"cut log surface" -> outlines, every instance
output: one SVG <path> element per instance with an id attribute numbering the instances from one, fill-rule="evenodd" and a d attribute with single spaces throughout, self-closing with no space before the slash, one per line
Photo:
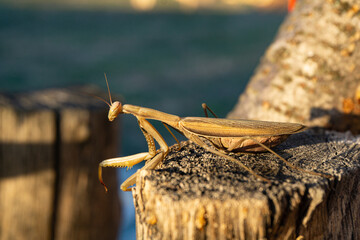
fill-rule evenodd
<path id="1" fill-rule="evenodd" d="M 115 239 L 117 234 L 120 215 L 120 207 L 116 190 L 106 194 L 97 177 L 98 163 L 102 160 L 116 155 L 117 149 L 117 124 L 110 124 L 106 118 L 107 114 L 107 109 L 106 105 L 97 100 L 82 94 L 81 91 L 92 91 L 88 89 L 74 90 L 66 89 L 50 89 L 40 91 L 10 94 L 0 94 L 0 239 Z M 105 175 L 114 190 L 117 182 L 116 174 L 113 170 Z"/>
<path id="2" fill-rule="evenodd" d="M 355 137 L 350 133 L 342 133 L 326 131 L 319 129 L 310 129 L 304 132 L 290 136 L 287 141 L 275 148 L 275 151 L 292 163 L 304 169 L 334 175 L 334 180 L 311 175 L 291 169 L 271 153 L 231 155 L 271 181 L 271 183 L 261 182 L 234 163 L 205 151 L 200 147 L 188 142 L 181 143 L 181 150 L 177 151 L 177 146 L 172 146 L 169 154 L 161 166 L 156 170 L 144 170 L 139 172 L 136 186 L 133 190 L 137 227 L 137 239 L 298 239 L 349 239 L 360 239 L 360 162 L 360 136 Z"/>

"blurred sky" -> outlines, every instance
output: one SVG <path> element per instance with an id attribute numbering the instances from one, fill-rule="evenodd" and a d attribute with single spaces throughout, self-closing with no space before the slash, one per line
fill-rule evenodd
<path id="1" fill-rule="evenodd" d="M 219 116 L 224 117 L 234 106 L 265 50 L 275 36 L 277 29 L 286 15 L 286 1 L 188 0 L 130 0 L 126 1 L 94 0 L 55 0 L 51 1 L 35 0 L 0 0 L 0 91 L 20 91 L 91 84 L 106 89 L 103 73 L 107 73 L 114 99 L 119 98 L 124 99 L 126 103 L 143 106 L 182 116 L 202 116 L 201 102 L 206 102 Z M 148 148 L 135 119 L 130 116 L 124 116 L 121 120 L 121 144 L 119 148 L 119 156 L 125 156 L 141 152 Z M 121 193 L 120 197 L 125 207 L 123 212 L 124 218 L 119 239 L 135 239 L 135 224 L 132 198 L 130 193 Z M 154 123 L 170 145 L 176 143 L 161 125 Z M 134 173 L 137 167 L 129 171 L 121 170 L 120 181 Z M 260 7 L 251 5 L 255 1 Z"/>

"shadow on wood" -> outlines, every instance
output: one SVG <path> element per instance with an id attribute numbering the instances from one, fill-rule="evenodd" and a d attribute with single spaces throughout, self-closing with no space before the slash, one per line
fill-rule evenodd
<path id="1" fill-rule="evenodd" d="M 83 96 L 76 91 L 61 89 L 54 89 L 35 92 L 0 95 L 0 225 L 0 239 L 116 239 L 120 216 L 120 207 L 117 192 L 105 193 L 97 178 L 97 167 L 99 162 L 108 157 L 116 155 L 117 147 L 117 131 L 116 124 L 110 125 L 106 118 L 107 107 L 88 97 Z M 110 183 L 117 185 L 115 172 L 107 174 Z"/>

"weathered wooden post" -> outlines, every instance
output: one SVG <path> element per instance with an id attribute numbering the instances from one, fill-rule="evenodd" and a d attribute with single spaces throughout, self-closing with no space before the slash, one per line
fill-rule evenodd
<path id="1" fill-rule="evenodd" d="M 331 180 L 311 176 L 288 169 L 273 154 L 244 155 L 238 159 L 253 169 L 272 180 L 271 184 L 262 183 L 254 179 L 236 165 L 204 151 L 190 143 L 183 144 L 181 151 L 172 150 L 161 167 L 153 171 L 141 171 L 138 176 L 136 188 L 133 190 L 134 202 L 136 209 L 137 239 L 144 239 L 360 239 L 360 182 L 360 135 L 355 136 L 350 133 L 328 132 L 323 129 L 311 129 L 290 137 L 287 142 L 275 148 L 277 152 L 299 167 L 331 174 L 336 178 Z M 360 133 L 360 57 L 360 29 L 359 0 L 341 1 L 305 0 L 298 1 L 294 12 L 287 18 L 274 42 L 269 48 L 246 90 L 230 115 L 231 118 L 243 118 L 276 121 L 302 122 L 310 126 L 320 126 L 342 131 L 351 130 L 355 135 Z"/>
<path id="2" fill-rule="evenodd" d="M 115 156 L 117 151 L 117 124 L 109 124 L 106 118 L 107 114 L 107 108 L 98 102 L 76 91 L 61 89 L 53 89 L 34 92 L 0 95 L 0 239 L 116 239 L 120 215 L 120 206 L 117 193 L 113 191 L 106 194 L 97 179 L 97 167 L 99 162 L 106 158 Z M 108 184 L 117 185 L 115 172 L 109 172 L 106 177 L 111 179 Z"/>

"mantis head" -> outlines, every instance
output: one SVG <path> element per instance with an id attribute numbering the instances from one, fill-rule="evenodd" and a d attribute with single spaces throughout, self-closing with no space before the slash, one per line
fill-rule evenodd
<path id="1" fill-rule="evenodd" d="M 108 113 L 108 117 L 109 121 L 113 121 L 119 114 L 123 113 L 122 110 L 122 104 L 118 101 L 113 102 L 110 106 L 109 112 Z"/>
<path id="2" fill-rule="evenodd" d="M 108 117 L 109 121 L 113 121 L 119 114 L 123 113 L 122 109 L 122 105 L 121 102 L 118 101 L 112 102 L 111 94 L 110 91 L 107 79 L 105 72 L 104 74 L 108 90 L 110 103 L 103 99 L 103 98 L 95 96 L 95 97 L 104 102 L 108 105 L 110 109 L 109 108 Z"/>

